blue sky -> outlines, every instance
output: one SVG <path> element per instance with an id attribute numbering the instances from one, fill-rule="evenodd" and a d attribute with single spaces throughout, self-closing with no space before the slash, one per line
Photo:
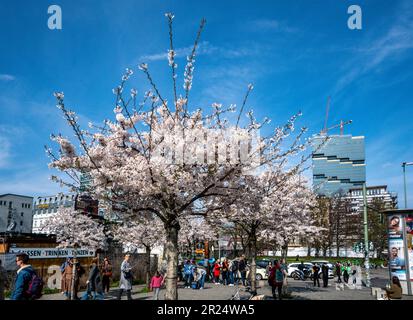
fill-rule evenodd
<path id="1" fill-rule="evenodd" d="M 48 195 L 59 191 L 60 187 L 49 180 L 48 160 L 43 149 L 44 144 L 50 145 L 50 133 L 71 134 L 55 105 L 53 91 L 64 91 L 66 103 L 79 113 L 83 123 L 113 117 L 113 96 L 111 90 L 117 85 L 125 67 L 135 70 L 132 83 L 141 94 L 149 88 L 144 76 L 136 70 L 139 62 L 148 62 L 152 74 L 162 91 L 171 93 L 170 70 L 164 55 L 169 45 L 167 22 L 164 13 L 174 12 L 175 47 L 182 52 L 178 59 L 178 84 L 182 88 L 185 53 L 192 44 L 201 18 L 205 17 L 207 22 L 196 61 L 195 76 L 191 99 L 194 107 L 207 107 L 213 102 L 241 104 L 248 82 L 255 85 L 248 104 L 259 118 L 269 115 L 273 124 L 281 124 L 299 109 L 304 114 L 299 124 L 308 127 L 311 133 L 317 133 L 323 126 L 327 96 L 331 96 L 329 126 L 350 118 L 354 122 L 345 128 L 345 132 L 366 137 L 367 181 L 369 185 L 387 184 L 391 190 L 399 193 L 399 203 L 403 205 L 402 161 L 413 161 L 413 89 L 413 3 L 409 1 L 297 1 L 251 1 L 247 0 L 205 1 L 92 1 L 15 1 L 0 2 L 0 36 L 2 43 L 0 66 L 0 193 L 16 193 L 30 195 Z M 61 5 L 63 15 L 63 30 L 49 30 L 47 26 L 47 7 L 52 4 Z M 347 26 L 347 8 L 352 4 L 360 4 L 363 14 L 363 30 L 350 30 Z M 409 204 L 413 207 L 413 166 L 408 171 Z"/>

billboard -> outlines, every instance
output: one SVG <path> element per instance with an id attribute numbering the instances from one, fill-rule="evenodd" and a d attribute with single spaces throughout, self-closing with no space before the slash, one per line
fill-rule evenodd
<path id="1" fill-rule="evenodd" d="M 387 218 L 388 242 L 388 246 L 389 258 L 388 256 L 390 278 L 396 276 L 401 282 L 403 294 L 412 294 L 411 281 L 413 277 L 413 210 L 386 210 Z"/>

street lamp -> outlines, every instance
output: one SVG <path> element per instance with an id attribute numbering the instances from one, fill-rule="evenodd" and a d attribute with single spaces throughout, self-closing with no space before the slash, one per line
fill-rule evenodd
<path id="1" fill-rule="evenodd" d="M 405 207 L 407 210 L 407 198 L 406 181 L 406 166 L 408 166 L 413 165 L 413 162 L 403 162 L 402 165 L 403 169 L 404 183 L 404 193 Z"/>

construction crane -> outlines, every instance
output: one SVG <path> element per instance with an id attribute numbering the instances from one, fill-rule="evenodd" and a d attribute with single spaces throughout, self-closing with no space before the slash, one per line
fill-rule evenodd
<path id="1" fill-rule="evenodd" d="M 340 135 L 343 135 L 344 130 L 344 126 L 348 124 L 351 124 L 352 122 L 352 120 L 345 121 L 341 120 L 340 123 L 329 128 L 325 129 L 325 133 L 326 135 L 328 131 L 335 128 L 340 127 Z"/>
<path id="2" fill-rule="evenodd" d="M 328 96 L 326 108 L 326 113 L 324 127 L 321 131 L 320 134 L 323 135 L 327 135 L 328 131 L 335 128 L 340 127 L 340 135 L 343 135 L 344 130 L 344 126 L 352 123 L 352 120 L 346 121 L 341 120 L 340 123 L 331 127 L 327 128 L 328 118 L 330 106 L 331 99 L 330 96 Z"/>

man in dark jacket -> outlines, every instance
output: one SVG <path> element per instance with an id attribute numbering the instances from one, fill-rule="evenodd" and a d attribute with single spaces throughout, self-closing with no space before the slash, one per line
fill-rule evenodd
<path id="1" fill-rule="evenodd" d="M 19 268 L 17 271 L 17 275 L 15 283 L 15 287 L 12 295 L 11 300 L 27 300 L 30 298 L 26 294 L 26 292 L 29 288 L 29 284 L 32 278 L 35 273 L 34 270 L 30 264 L 28 264 L 29 260 L 29 256 L 26 253 L 16 254 L 16 263 Z"/>
<path id="2" fill-rule="evenodd" d="M 322 268 L 322 273 L 323 287 L 327 287 L 328 285 L 328 273 L 329 269 L 326 263 L 323 263 Z"/>
<path id="3" fill-rule="evenodd" d="M 241 257 L 238 265 L 238 269 L 241 275 L 241 279 L 243 284 L 243 286 L 245 286 L 246 274 L 246 264 L 245 257 L 243 254 Z"/>

